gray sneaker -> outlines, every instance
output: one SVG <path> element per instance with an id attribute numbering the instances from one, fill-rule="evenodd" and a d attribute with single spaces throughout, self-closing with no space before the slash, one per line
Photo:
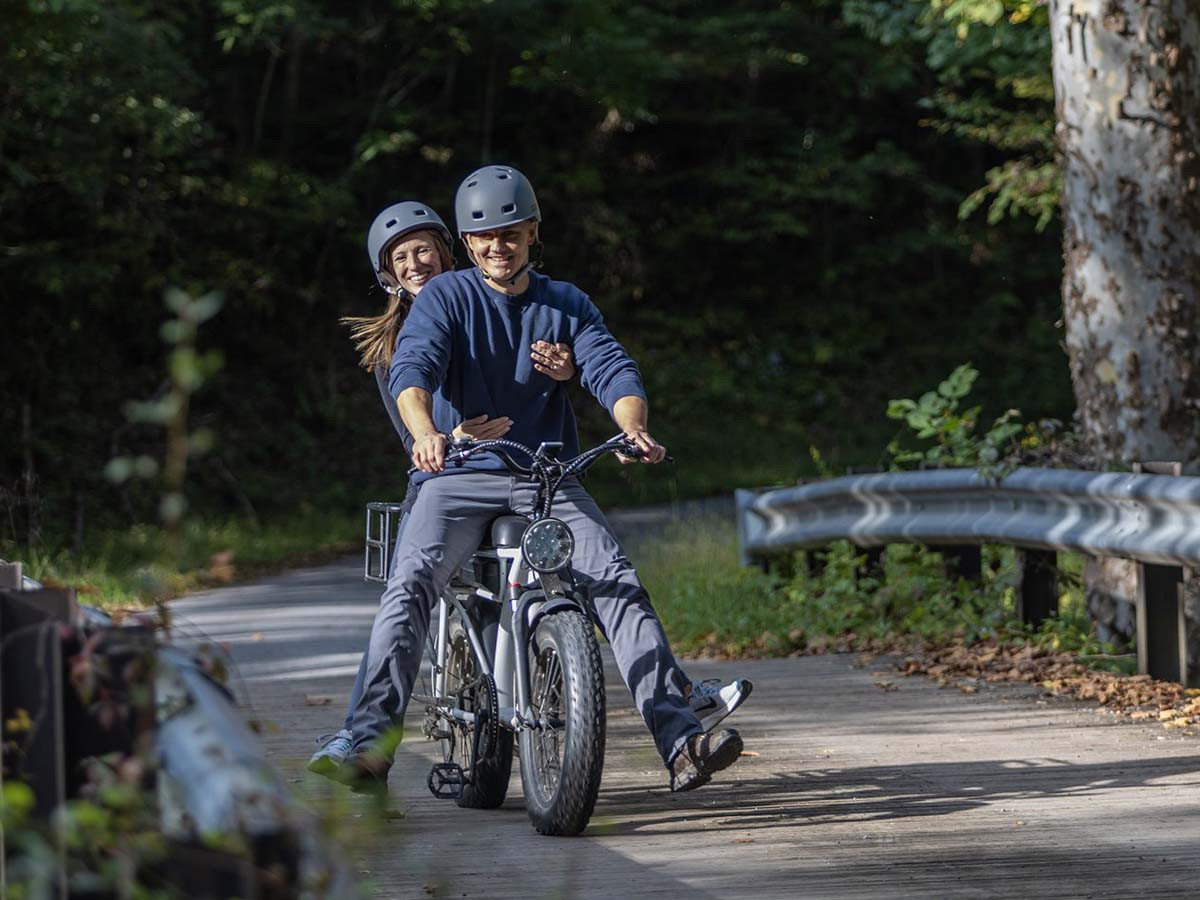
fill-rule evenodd
<path id="1" fill-rule="evenodd" d="M 739 757 L 743 748 L 743 742 L 737 731 L 730 729 L 711 733 L 695 734 L 689 737 L 685 746 L 676 756 L 671 765 L 670 788 L 672 792 L 689 791 L 707 784 L 715 773 L 732 765 Z"/>
<path id="2" fill-rule="evenodd" d="M 726 684 L 722 684 L 719 679 L 708 679 L 694 685 L 688 701 L 700 721 L 704 731 L 709 732 L 740 706 L 752 691 L 752 683 L 746 679 L 736 679 Z"/>
<path id="3" fill-rule="evenodd" d="M 343 728 L 332 735 L 328 734 L 319 736 L 316 740 L 320 742 L 324 742 L 320 749 L 313 754 L 307 766 L 308 771 L 328 777 L 332 776 L 341 766 L 352 749 L 353 743 L 353 737 L 350 731 Z"/>

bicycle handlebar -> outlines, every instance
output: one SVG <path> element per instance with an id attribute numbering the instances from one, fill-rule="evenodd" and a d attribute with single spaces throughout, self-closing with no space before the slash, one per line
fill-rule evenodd
<path id="1" fill-rule="evenodd" d="M 549 462 L 558 467 L 561 478 L 579 474 L 604 455 L 609 452 L 635 459 L 642 458 L 646 454 L 622 433 L 566 461 L 561 461 L 544 456 L 524 445 L 504 439 L 495 439 L 477 442 L 467 438 L 455 439 L 447 435 L 449 445 L 445 458 L 445 464 L 462 465 L 466 460 L 479 453 L 490 452 L 499 458 L 512 473 L 532 477 Z M 534 464 L 528 467 L 519 465 L 508 452 L 515 451 L 528 457 Z M 415 466 L 409 469 L 409 476 L 418 471 Z M 667 456 L 664 461 L 674 463 L 673 457 Z"/>

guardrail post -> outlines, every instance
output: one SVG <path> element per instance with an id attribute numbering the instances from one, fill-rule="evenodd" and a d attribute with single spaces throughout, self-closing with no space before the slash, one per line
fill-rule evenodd
<path id="1" fill-rule="evenodd" d="M 1059 607 L 1057 576 L 1057 554 L 1054 550 L 1018 549 L 1017 556 L 1020 579 L 1017 594 L 1018 612 L 1022 623 L 1037 629 L 1050 616 L 1057 614 Z"/>
<path id="2" fill-rule="evenodd" d="M 869 577 L 882 577 L 883 557 L 885 546 L 877 546 L 863 547 L 855 544 L 855 549 L 864 555 L 863 564 L 855 569 L 856 578 Z"/>
<path id="3" fill-rule="evenodd" d="M 1187 683 L 1188 677 L 1186 630 L 1183 587 L 1183 569 L 1177 566 L 1149 564 L 1138 565 L 1138 588 L 1136 604 L 1138 668 L 1139 674 L 1148 674 L 1156 679 Z"/>
<path id="4" fill-rule="evenodd" d="M 978 545 L 929 545 L 928 550 L 941 554 L 949 577 L 963 579 L 976 584 L 982 580 L 982 547 Z"/>
<path id="5" fill-rule="evenodd" d="M 1155 679 L 1179 682 L 1191 687 L 1195 678 L 1189 670 L 1184 585 L 1189 571 L 1179 566 L 1138 563 L 1136 617 L 1138 664 L 1139 674 L 1149 674 Z M 1178 461 L 1148 461 L 1132 463 L 1132 472 L 1179 477 L 1183 475 L 1183 463 Z"/>
<path id="6" fill-rule="evenodd" d="M 45 820 L 65 802 L 67 785 L 63 698 L 63 657 L 59 626 L 70 621 L 74 599 L 73 592 L 44 589 L 30 592 L 0 591 L 0 741 L 6 749 L 14 747 L 10 771 L 29 784 L 34 794 L 34 814 Z M 67 897 L 65 868 L 60 859 L 59 868 L 50 887 L 52 898 Z"/>
<path id="7" fill-rule="evenodd" d="M 22 563 L 18 562 L 6 562 L 0 561 L 0 590 L 6 590 L 21 591 L 23 584 L 23 570 Z"/>

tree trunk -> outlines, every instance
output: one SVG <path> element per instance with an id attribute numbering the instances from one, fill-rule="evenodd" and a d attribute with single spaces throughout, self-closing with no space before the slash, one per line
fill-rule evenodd
<path id="1" fill-rule="evenodd" d="M 1200 394 L 1200 370 L 1197 366 L 1197 315 L 1200 302 L 1200 160 L 1196 155 L 1200 129 L 1200 21 L 1193 0 L 1052 0 L 1051 17 L 1058 139 L 1063 161 L 1064 278 L 1063 289 L 1067 352 L 1084 435 L 1099 458 L 1118 463 L 1162 459 L 1193 461 L 1197 455 L 1196 409 Z"/>
<path id="2" fill-rule="evenodd" d="M 1063 171 L 1064 270 L 1063 291 L 1066 343 L 1082 433 L 1099 460 L 1120 464 L 1152 460 L 1196 461 L 1198 453 L 1196 414 L 1200 391 L 1197 351 L 1198 310 L 1200 306 L 1200 83 L 1200 17 L 1192 0 L 1051 0 L 1051 22 L 1058 139 Z M 1132 630 L 1132 564 L 1103 559 L 1087 567 L 1088 603 L 1104 638 Z"/>

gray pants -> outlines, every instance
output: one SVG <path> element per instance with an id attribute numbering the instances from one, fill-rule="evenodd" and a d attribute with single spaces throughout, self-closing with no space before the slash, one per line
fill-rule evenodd
<path id="1" fill-rule="evenodd" d="M 493 519 L 502 514 L 531 512 L 536 485 L 524 479 L 487 473 L 451 473 L 424 481 L 396 545 L 391 572 L 372 629 L 364 690 L 353 712 L 352 730 L 356 749 L 372 745 L 387 728 L 401 725 L 421 662 L 432 611 L 443 588 L 476 549 Z M 611 646 L 618 668 L 665 762 L 669 764 L 689 736 L 703 731 L 684 694 L 686 678 L 670 649 L 662 627 L 631 564 L 597 505 L 574 478 L 559 487 L 552 513 L 567 523 L 576 539 L 572 568 L 577 585 L 593 605 L 594 614 Z"/>

